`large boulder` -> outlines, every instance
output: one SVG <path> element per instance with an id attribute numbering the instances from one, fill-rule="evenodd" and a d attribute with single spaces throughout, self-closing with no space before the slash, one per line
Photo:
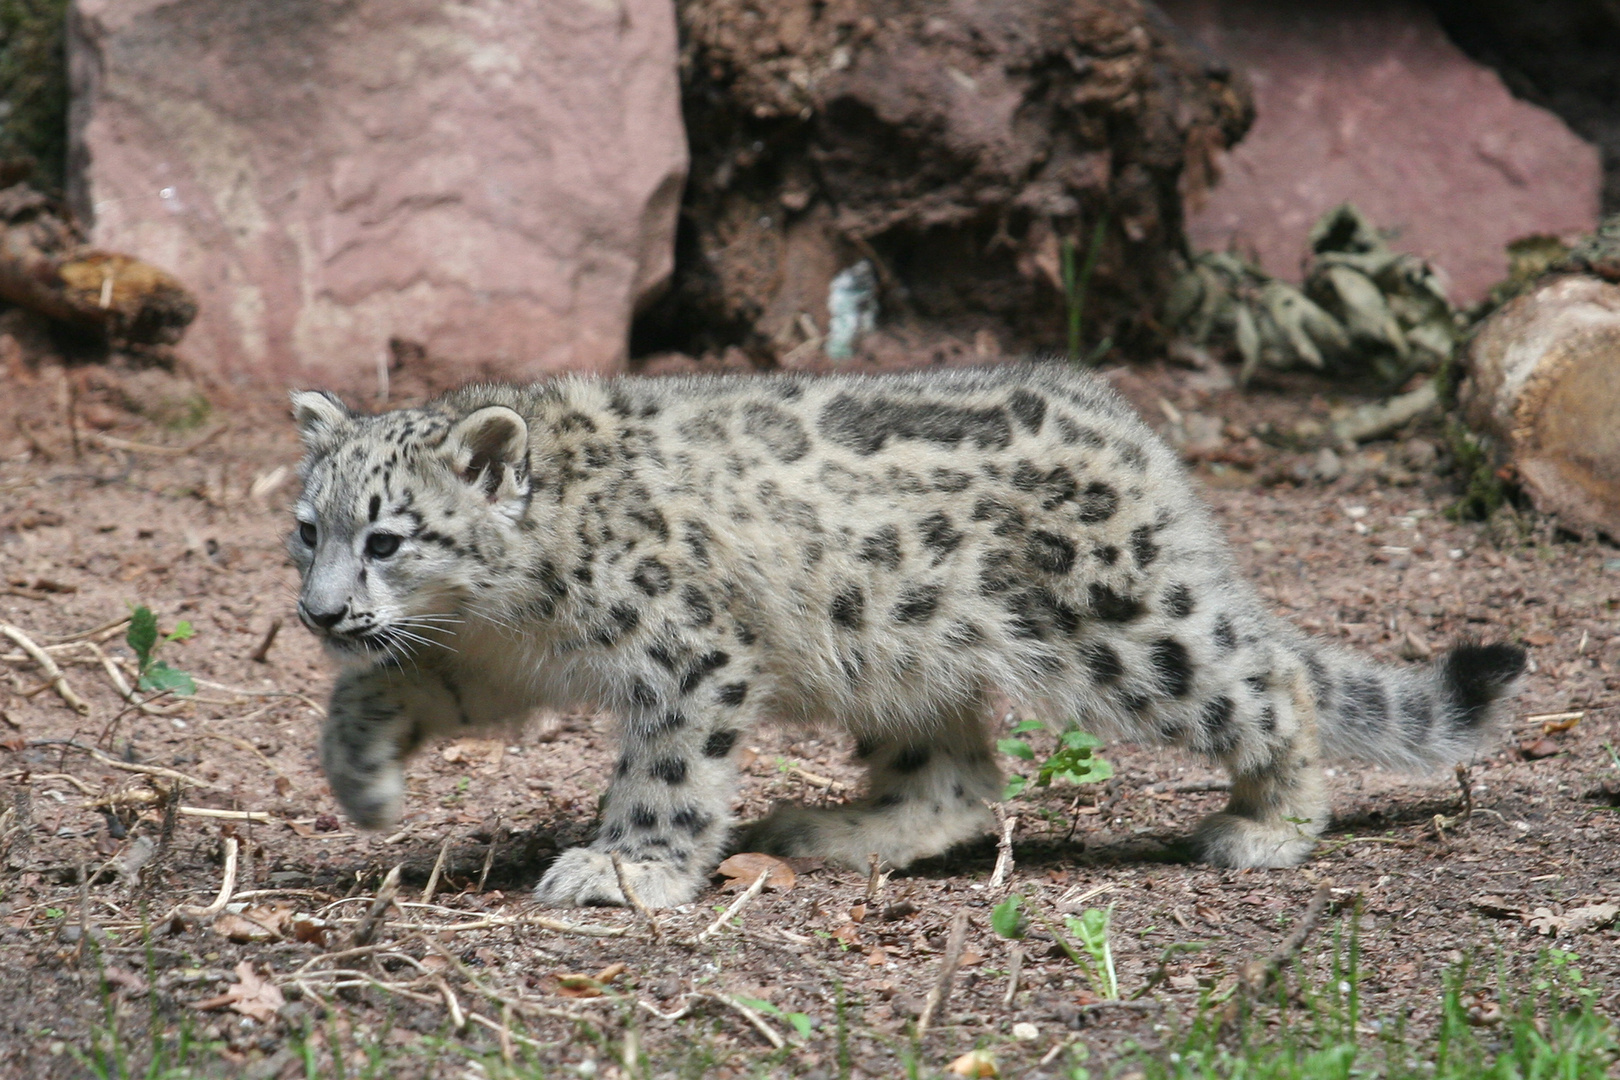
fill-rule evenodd
<path id="1" fill-rule="evenodd" d="M 1472 304 L 1506 274 L 1505 243 L 1528 234 L 1588 232 L 1597 220 L 1602 173 L 1598 152 L 1547 110 L 1512 96 L 1496 72 L 1469 57 L 1448 39 L 1430 11 L 1412 0 L 1343 0 L 1330 4 L 1281 4 L 1267 0 L 1163 0 L 1162 8 L 1207 48 L 1250 74 L 1258 116 L 1251 132 L 1226 160 L 1225 181 L 1190 215 L 1188 235 L 1196 247 L 1253 251 L 1269 274 L 1297 279 L 1311 226 L 1329 209 L 1353 201 L 1374 223 L 1399 230 L 1398 246 L 1427 258 L 1451 277 L 1453 300 Z"/>
<path id="2" fill-rule="evenodd" d="M 202 309 L 183 346 L 194 366 L 232 379 L 375 390 L 391 357 L 426 357 L 444 381 L 493 376 L 523 377 L 559 369 L 606 371 L 623 365 L 631 314 L 667 282 L 685 163 L 672 0 L 347 0 L 76 0 L 69 31 L 72 83 L 70 198 L 100 246 L 133 251 L 172 271 L 196 291 Z"/>

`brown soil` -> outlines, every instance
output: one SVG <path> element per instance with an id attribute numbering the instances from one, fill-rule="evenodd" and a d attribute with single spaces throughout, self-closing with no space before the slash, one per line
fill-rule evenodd
<path id="1" fill-rule="evenodd" d="M 385 870 L 403 862 L 403 899 L 417 900 L 442 842 L 450 848 L 438 902 L 468 917 L 524 915 L 526 894 L 556 849 L 585 839 L 613 752 L 608 719 L 568 716 L 509 742 L 431 748 L 414 765 L 406 826 L 392 837 L 356 835 L 341 823 L 316 766 L 315 735 L 329 674 L 313 643 L 290 616 L 295 575 L 281 549 L 294 478 L 267 489 L 266 478 L 294 466 L 298 451 L 277 399 L 248 400 L 180 433 L 127 413 L 119 376 L 15 368 L 0 403 L 0 615 L 41 643 L 119 619 L 138 603 L 197 632 L 162 655 L 206 683 L 168 716 L 125 710 L 100 662 L 87 653 L 57 653 L 89 715 L 72 712 L 28 660 L 0 662 L 0 808 L 21 811 L 29 827 L 0 862 L 0 1076 L 83 1076 L 73 1056 L 113 1009 L 137 1059 L 149 1018 L 223 1042 L 216 1068 L 263 1076 L 302 1075 L 286 1036 L 313 1023 L 318 1040 L 371 1028 L 389 1046 L 446 1030 L 446 996 L 499 1026 L 503 1007 L 479 987 L 518 1003 L 512 1023 L 557 1064 L 609 1058 L 589 1032 L 618 1045 L 632 1016 L 655 1063 L 714 1056 L 713 1076 L 754 1075 L 771 1049 L 738 1012 L 690 991 L 764 999 L 821 1025 L 773 1067 L 778 1074 L 838 1075 L 837 994 L 842 986 L 854 1076 L 899 1076 L 907 1028 L 935 980 L 951 916 L 968 912 L 967 961 L 922 1050 L 930 1070 L 990 1035 L 1005 1073 L 1017 1074 L 1078 1031 L 1104 1062 L 1130 1039 L 1150 1048 L 1195 1010 L 1202 988 L 1228 986 L 1243 963 L 1278 946 L 1324 881 L 1338 904 L 1300 954 L 1317 971 L 1359 896 L 1365 1016 L 1403 1014 L 1416 1032 L 1433 1025 L 1442 971 L 1475 955 L 1485 985 L 1498 955 L 1515 980 L 1554 939 L 1538 932 L 1578 906 L 1620 899 L 1620 775 L 1609 748 L 1620 742 L 1616 553 L 1521 519 L 1453 525 L 1432 431 L 1343 457 L 1333 483 L 1307 478 L 1323 465 L 1307 443 L 1344 389 L 1304 380 L 1238 395 L 1209 373 L 1145 367 L 1112 376 L 1161 429 L 1175 419 L 1244 569 L 1279 612 L 1385 659 L 1467 635 L 1525 641 L 1533 660 L 1509 735 L 1470 765 L 1473 816 L 1461 821 L 1457 779 L 1339 768 L 1333 779 L 1338 820 L 1311 861 L 1293 870 L 1234 872 L 1181 863 L 1177 841 L 1222 795 L 1182 789 L 1216 777 L 1203 764 L 1160 749 L 1108 746 L 1118 778 L 1091 789 L 1050 790 L 1012 804 L 1019 822 L 1011 887 L 1049 912 L 1113 903 L 1120 984 L 1139 989 L 1174 942 L 1206 943 L 1169 961 L 1157 1011 L 1087 1010 L 1086 981 L 1037 931 L 1026 944 L 1020 991 L 1003 1005 L 1011 947 L 990 931 L 992 842 L 888 880 L 873 897 L 864 878 L 805 866 L 791 891 L 762 894 L 705 945 L 684 945 L 732 895 L 716 888 L 687 911 L 660 914 L 661 940 L 627 911 L 551 912 L 575 922 L 630 928 L 625 937 L 594 939 L 531 926 L 422 934 L 385 923 L 377 940 L 407 957 L 348 962 L 396 990 L 311 988 L 336 1005 L 330 1025 L 307 993 L 264 1022 L 195 1006 L 226 993 L 242 960 L 282 977 L 321 954 L 319 942 L 231 943 L 207 917 L 160 922 L 144 955 L 137 926 L 182 904 L 207 905 L 220 887 L 223 835 L 243 845 L 236 891 L 263 890 L 246 902 L 314 913 L 347 896 L 371 895 Z M 853 782 L 839 738 L 758 732 L 739 810 L 756 815 L 773 799 L 838 799 L 791 769 Z M 186 805 L 266 812 L 269 824 L 181 816 L 164 844 L 160 810 L 109 819 L 86 805 L 104 793 L 151 791 L 151 777 L 117 767 L 128 762 L 187 773 Z M 1609 1014 L 1620 1011 L 1620 933 L 1611 928 L 1563 936 Z M 558 975 L 622 965 L 613 996 L 578 998 L 559 993 Z M 109 870 L 142 836 L 161 841 L 157 868 L 124 882 Z M 1585 710 L 1572 729 L 1548 733 L 1536 714 Z M 500 1037 L 474 1021 L 460 1042 L 498 1048 Z M 276 619 L 286 624 L 261 664 L 249 658 Z M 81 922 L 107 965 L 106 1002 Z M 1007 1039 L 1015 1021 L 1036 1025 L 1034 1041 Z M 103 644 L 111 657 L 130 656 L 117 629 Z M 446 925 L 461 917 L 428 912 L 407 917 Z M 327 948 L 343 948 L 350 929 L 329 930 Z M 351 901 L 325 913 L 353 917 L 366 906 Z M 106 747 L 105 760 L 63 744 Z M 190 447 L 160 454 L 129 443 Z M 485 891 L 476 883 L 494 842 Z"/>
<path id="2" fill-rule="evenodd" d="M 671 290 L 638 319 L 631 350 L 641 357 L 667 350 L 701 353 L 738 345 L 763 363 L 795 354 L 808 337 L 827 333 L 828 282 L 861 258 L 873 261 L 886 321 L 916 323 L 961 336 L 996 334 L 1011 351 L 1061 347 L 1066 339 L 1063 246 L 1072 243 L 1081 266 L 1098 235 L 1096 277 L 1083 293 L 1086 345 L 1157 339 L 1156 317 L 1182 247 L 1182 197 L 1196 198 L 1214 182 L 1216 153 L 1237 142 L 1253 118 L 1245 80 L 1189 42 L 1151 5 L 1135 0 L 988 0 L 955 6 L 944 20 L 937 5 L 913 0 L 684 0 L 676 5 L 682 36 L 683 115 L 692 150 Z"/>

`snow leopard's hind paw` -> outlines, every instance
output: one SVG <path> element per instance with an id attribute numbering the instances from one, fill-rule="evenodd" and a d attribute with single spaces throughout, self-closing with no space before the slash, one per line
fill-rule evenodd
<path id="1" fill-rule="evenodd" d="M 534 893 L 535 903 L 549 907 L 624 906 L 628 903 L 618 885 L 618 878 L 609 852 L 577 847 L 562 853 L 546 872 Z M 621 861 L 626 880 L 641 902 L 650 908 L 674 907 L 691 901 L 703 883 L 703 877 L 668 861 Z"/>

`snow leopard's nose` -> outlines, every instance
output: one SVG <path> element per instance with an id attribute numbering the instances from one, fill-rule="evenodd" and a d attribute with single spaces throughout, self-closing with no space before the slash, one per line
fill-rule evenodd
<path id="1" fill-rule="evenodd" d="M 348 614 L 348 604 L 346 603 L 337 609 L 330 611 L 316 611 L 300 601 L 299 612 L 304 622 L 313 629 L 329 630 L 336 626 Z"/>

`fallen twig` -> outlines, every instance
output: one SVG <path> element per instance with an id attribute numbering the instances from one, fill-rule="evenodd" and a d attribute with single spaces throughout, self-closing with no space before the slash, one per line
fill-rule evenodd
<path id="1" fill-rule="evenodd" d="M 224 424 L 189 445 L 178 447 L 165 446 L 122 439 L 99 432 L 90 432 L 87 440 L 107 449 L 174 457 L 187 455 L 211 443 L 230 430 L 230 424 Z"/>
<path id="2" fill-rule="evenodd" d="M 1011 1007 L 1019 989 L 1023 959 L 1023 949 L 1016 944 L 1010 944 L 1009 949 L 1009 957 L 1007 985 L 1003 997 L 1003 1007 Z"/>
<path id="3" fill-rule="evenodd" d="M 104 640 L 126 625 L 130 620 L 130 616 L 125 616 L 85 630 L 76 632 L 67 635 L 45 638 L 53 645 L 65 645 L 91 639 Z"/>
<path id="4" fill-rule="evenodd" d="M 811 772 L 801 767 L 794 766 L 787 769 L 787 773 L 803 781 L 812 786 L 821 788 L 830 793 L 840 792 L 849 790 L 849 785 L 830 777 L 825 777 Z"/>
<path id="5" fill-rule="evenodd" d="M 699 996 L 724 1005 L 738 1013 L 752 1026 L 776 1049 L 784 1049 L 787 1041 L 754 1010 L 729 996 L 717 993 L 704 993 Z M 766 875 L 762 873 L 761 879 Z"/>
<path id="6" fill-rule="evenodd" d="M 878 898 L 888 877 L 888 873 L 881 871 L 881 860 L 877 852 L 868 854 L 869 874 L 864 900 L 870 904 Z"/>
<path id="7" fill-rule="evenodd" d="M 363 946 L 370 943 L 397 891 L 403 864 L 397 864 L 386 875 L 366 915 L 362 917 L 351 938 L 351 947 Z"/>
<path id="8" fill-rule="evenodd" d="M 443 841 L 422 894 L 421 903 L 425 905 L 431 903 L 439 881 L 447 856 L 451 838 L 447 836 Z"/>
<path id="9" fill-rule="evenodd" d="M 1204 781 L 1172 781 L 1158 782 L 1147 785 L 1141 790 L 1147 793 L 1196 793 L 1229 791 L 1231 786 L 1229 781 L 1219 780 L 1206 780 Z"/>
<path id="10" fill-rule="evenodd" d="M 965 948 L 968 917 L 966 911 L 959 911 L 952 917 L 943 961 L 937 980 L 928 995 L 917 1021 L 915 1038 L 920 1042 L 925 1035 L 934 1018 L 947 1000 Z"/>
<path id="11" fill-rule="evenodd" d="M 751 885 L 695 939 L 694 944 L 702 944 L 717 933 L 748 903 L 758 896 L 771 872 L 769 866 L 762 871 Z"/>
<path id="12" fill-rule="evenodd" d="M 221 888 L 214 902 L 205 907 L 197 907 L 190 905 L 178 905 L 172 913 L 196 919 L 209 918 L 221 912 L 230 901 L 235 888 L 238 860 L 238 840 L 233 837 L 226 837 L 224 841 L 224 864 Z"/>
<path id="13" fill-rule="evenodd" d="M 70 739 L 39 739 L 29 741 L 29 746 L 48 745 L 60 745 L 87 753 L 104 765 L 125 771 L 161 777 L 208 790 L 223 790 L 222 786 L 167 768 L 122 761 L 95 748 Z"/>
<path id="14" fill-rule="evenodd" d="M 1000 890 L 1007 882 L 1013 867 L 1013 854 L 1012 837 L 1017 825 L 1017 818 L 1008 815 L 1003 805 L 986 800 L 985 804 L 997 818 L 1000 826 L 1000 836 L 998 842 L 998 855 L 988 887 L 993 892 Z"/>
<path id="15" fill-rule="evenodd" d="M 1330 881 L 1323 881 L 1313 895 L 1300 922 L 1275 950 L 1264 958 L 1244 964 L 1239 970 L 1239 977 L 1236 989 L 1223 1011 L 1222 1024 L 1235 1022 L 1245 999 L 1259 996 L 1269 987 L 1281 969 L 1300 949 L 1319 924 L 1332 898 L 1333 890 Z"/>
<path id="16" fill-rule="evenodd" d="M 284 621 L 279 617 L 273 619 L 263 639 L 250 655 L 251 660 L 258 663 L 266 663 L 269 650 L 273 645 Z"/>
<path id="17" fill-rule="evenodd" d="M 49 682 L 50 686 L 70 708 L 82 715 L 87 715 L 91 710 L 90 705 L 69 686 L 60 668 L 44 649 L 36 643 L 21 629 L 9 623 L 0 623 L 0 632 L 17 644 L 35 663 Z"/>
<path id="18" fill-rule="evenodd" d="M 653 913 L 647 907 L 629 881 L 624 868 L 622 858 L 618 852 L 613 852 L 610 856 L 620 890 L 626 901 L 647 923 L 650 935 L 654 941 L 662 941 L 662 928 Z"/>
<path id="19" fill-rule="evenodd" d="M 487 879 L 492 867 L 502 830 L 502 821 L 500 816 L 497 812 L 494 825 L 491 831 L 489 843 L 475 891 L 478 895 L 484 892 Z"/>

